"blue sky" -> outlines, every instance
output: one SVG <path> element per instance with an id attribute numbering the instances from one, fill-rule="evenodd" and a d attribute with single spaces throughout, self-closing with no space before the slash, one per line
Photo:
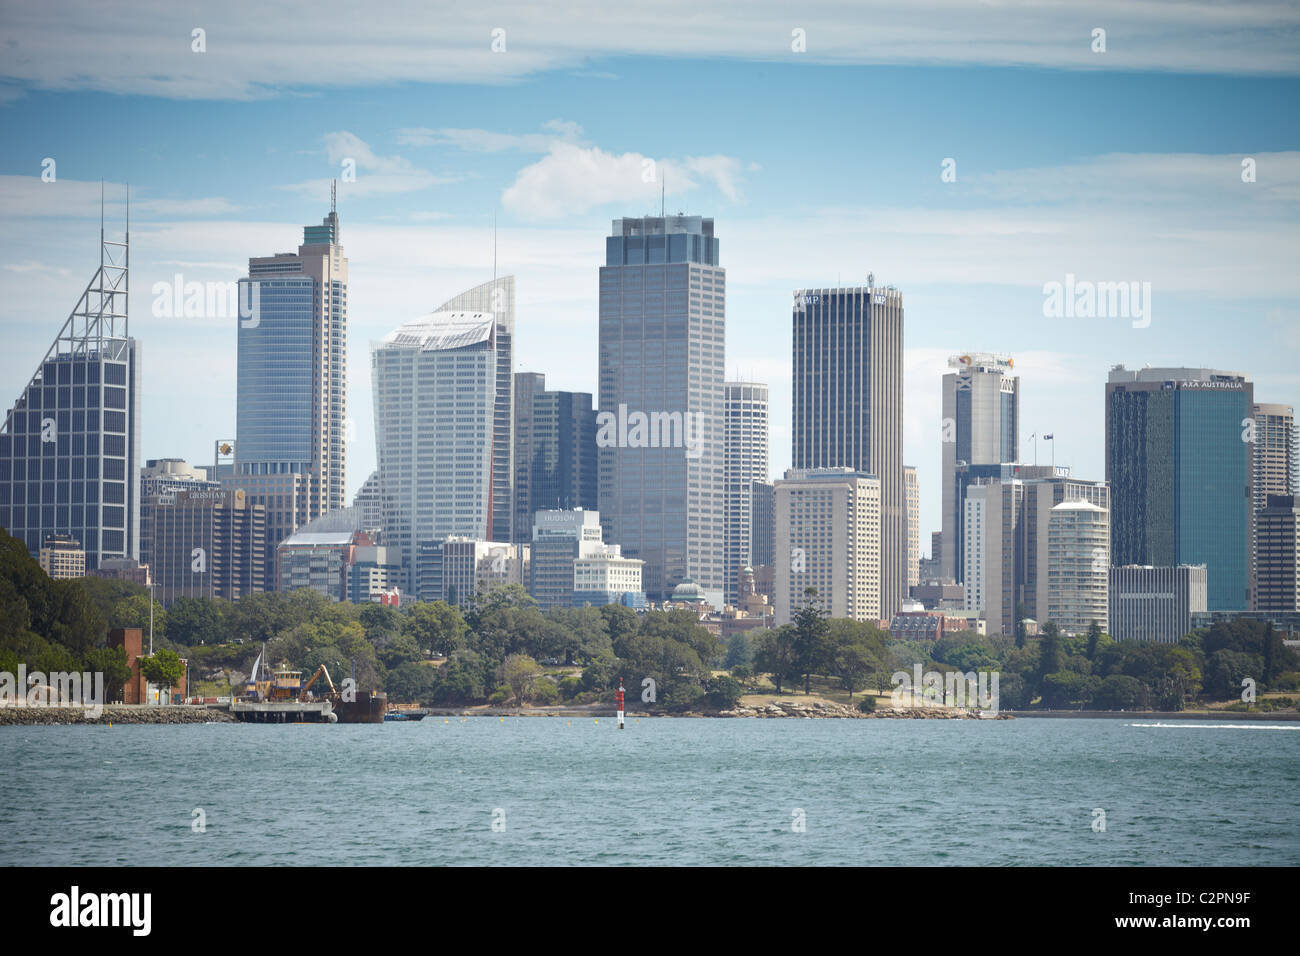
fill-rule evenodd
<path id="1" fill-rule="evenodd" d="M 112 227 L 127 181 L 132 189 L 132 333 L 145 343 L 144 455 L 209 461 L 214 439 L 234 437 L 235 319 L 154 317 L 151 290 L 157 281 L 228 281 L 244 274 L 247 257 L 291 250 L 328 209 L 328 184 L 351 158 L 358 176 L 338 186 L 343 245 L 350 261 L 350 492 L 374 467 L 368 343 L 491 274 L 493 216 L 497 217 L 499 271 L 518 277 L 517 369 L 546 372 L 550 386 L 595 391 L 597 272 L 611 218 L 657 211 L 661 184 L 669 209 L 714 217 L 728 278 L 727 374 L 772 385 L 772 475 L 789 465 L 791 295 L 795 288 L 876 279 L 902 288 L 906 310 L 906 455 L 921 473 L 923 547 L 939 521 L 939 381 L 948 355 L 974 350 L 1012 353 L 1022 376 L 1022 458 L 1033 460 L 1030 432 L 1056 434 L 1056 459 L 1084 477 L 1104 478 L 1102 387 L 1111 364 L 1215 366 L 1249 373 L 1259 401 L 1299 402 L 1300 220 L 1299 18 L 1294 4 L 1179 5 L 1143 3 L 969 5 L 934 0 L 910 5 L 759 4 L 679 7 L 678 17 L 592 7 L 546 16 L 528 4 L 507 4 L 457 19 L 424 5 L 356 21 L 325 16 L 305 27 L 279 9 L 233 3 L 215 19 L 148 2 L 124 17 L 74 3 L 0 13 L 7 48 L 0 69 L 0 314 L 7 334 L 0 375 L 16 397 L 96 266 L 100 178 L 106 181 Z M 1151 282 L 1151 321 L 1044 317 L 1043 286 L 1070 273 L 1083 280 Z M 491 30 L 506 29 L 506 51 L 491 53 Z M 1106 28 L 1107 51 L 1093 52 L 1092 29 Z M 56 182 L 40 181 L 44 158 L 56 160 Z M 791 51 L 793 28 L 806 30 L 806 52 Z M 203 27 L 206 52 L 192 52 L 192 28 Z M 955 160 L 956 182 L 940 181 L 946 158 Z M 1241 181 L 1244 158 L 1255 160 L 1255 182 Z"/>

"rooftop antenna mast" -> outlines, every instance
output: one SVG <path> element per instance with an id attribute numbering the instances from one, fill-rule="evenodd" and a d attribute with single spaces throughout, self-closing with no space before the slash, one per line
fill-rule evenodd
<path id="1" fill-rule="evenodd" d="M 336 200 L 337 180 L 333 179 L 331 183 L 331 213 L 336 213 Z"/>

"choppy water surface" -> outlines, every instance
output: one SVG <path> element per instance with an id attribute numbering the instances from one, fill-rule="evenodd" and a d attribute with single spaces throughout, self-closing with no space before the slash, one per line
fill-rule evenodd
<path id="1" fill-rule="evenodd" d="M 1112 720 L 971 721 L 643 719 L 620 732 L 611 719 L 525 718 L 428 718 L 422 722 L 375 725 L 249 725 L 0 727 L 0 864 L 195 865 L 390 864 L 637 864 L 1298 865 L 1300 855 L 1300 725 L 1263 733 L 1263 725 L 1223 726 Z M 1094 832 L 1095 808 L 1105 810 L 1105 832 Z M 204 832 L 194 828 L 201 807 Z"/>

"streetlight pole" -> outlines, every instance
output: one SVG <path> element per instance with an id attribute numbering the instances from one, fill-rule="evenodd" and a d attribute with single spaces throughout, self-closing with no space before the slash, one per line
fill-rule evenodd
<path id="1" fill-rule="evenodd" d="M 153 608 L 154 603 L 153 598 L 153 583 L 149 583 L 149 652 L 151 657 L 153 654 L 153 621 L 154 617 Z"/>

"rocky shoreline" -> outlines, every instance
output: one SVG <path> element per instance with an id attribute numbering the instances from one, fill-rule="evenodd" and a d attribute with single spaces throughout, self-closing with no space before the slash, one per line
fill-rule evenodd
<path id="1" fill-rule="evenodd" d="M 49 707 L 0 707 L 0 726 L 63 725 L 88 724 L 156 724 L 163 725 L 219 723 L 233 723 L 237 720 L 226 710 L 202 706 L 182 705 L 150 706 L 112 704 L 104 706 L 97 717 L 87 717 L 80 706 Z"/>
<path id="2" fill-rule="evenodd" d="M 710 715 L 692 713 L 684 716 L 707 716 L 749 718 L 780 718 L 785 717 L 804 718 L 865 719 L 1013 719 L 1010 714 L 1000 713 L 994 717 L 982 718 L 976 712 L 964 709 L 940 707 L 881 708 L 871 712 L 864 712 L 844 705 L 823 701 L 805 701 L 791 700 L 771 702 L 759 707 L 738 706 L 734 709 Z"/>

